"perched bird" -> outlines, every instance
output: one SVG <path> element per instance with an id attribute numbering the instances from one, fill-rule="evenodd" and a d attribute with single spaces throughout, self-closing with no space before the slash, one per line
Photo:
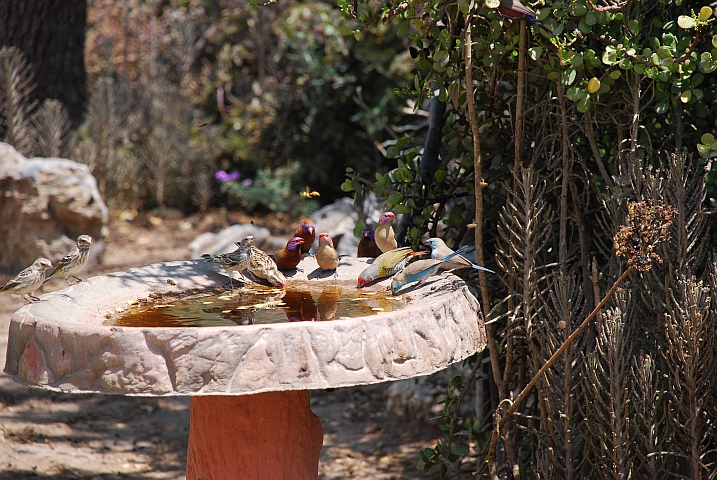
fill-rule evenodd
<path id="1" fill-rule="evenodd" d="M 339 256 L 333 245 L 333 242 L 330 236 L 326 233 L 321 233 L 319 236 L 319 246 L 316 255 L 316 260 L 319 266 L 324 270 L 335 270 L 339 263 Z"/>
<path id="2" fill-rule="evenodd" d="M 361 288 L 375 280 L 382 278 L 388 277 L 403 269 L 408 261 L 409 257 L 415 255 L 412 251 L 411 247 L 404 247 L 397 249 L 388 251 L 376 258 L 371 265 L 362 271 L 358 278 L 358 283 L 357 288 Z"/>
<path id="3" fill-rule="evenodd" d="M 529 24 L 534 24 L 542 29 L 551 36 L 554 36 L 553 32 L 546 26 L 537 20 L 537 15 L 535 11 L 521 3 L 520 0 L 500 0 L 500 4 L 498 7 L 499 12 L 503 15 L 510 18 L 524 20 Z"/>
<path id="4" fill-rule="evenodd" d="M 279 269 L 284 270 L 290 270 L 295 268 L 301 260 L 301 247 L 305 242 L 303 238 L 296 236 L 288 241 L 284 249 L 277 251 L 274 256 L 275 262 Z"/>
<path id="5" fill-rule="evenodd" d="M 441 265 L 449 261 L 453 258 L 468 250 L 469 246 L 466 245 L 441 260 L 430 259 L 418 260 L 406 266 L 405 268 L 394 275 L 391 281 L 391 289 L 394 296 L 405 284 L 416 282 L 420 283 L 431 276 L 435 275 Z"/>
<path id="6" fill-rule="evenodd" d="M 71 284 L 69 280 L 70 275 L 79 282 L 83 281 L 75 275 L 83 270 L 88 261 L 90 248 L 93 239 L 88 235 L 80 235 L 77 239 L 76 244 L 57 264 L 52 272 L 46 278 L 45 282 L 58 273 L 62 275 L 70 286 Z"/>
<path id="7" fill-rule="evenodd" d="M 284 287 L 286 282 L 286 278 L 281 272 L 272 258 L 261 250 L 253 246 L 249 248 L 251 251 L 249 264 L 247 270 L 256 277 L 267 280 L 271 285 Z"/>
<path id="8" fill-rule="evenodd" d="M 365 257 L 376 258 L 379 254 L 378 248 L 375 241 L 374 237 L 374 233 L 371 229 L 367 229 L 362 232 L 361 239 L 358 246 L 358 257 Z"/>
<path id="9" fill-rule="evenodd" d="M 294 237 L 300 237 L 304 239 L 304 243 L 301 247 L 301 253 L 308 253 L 312 246 L 314 242 L 315 238 L 315 226 L 314 221 L 309 219 L 305 219 L 297 229 L 295 233 L 294 232 Z"/>
<path id="10" fill-rule="evenodd" d="M 452 249 L 448 247 L 442 239 L 434 237 L 423 242 L 431 248 L 431 259 L 438 260 L 442 260 L 450 255 L 455 253 Z M 457 255 L 449 261 L 442 264 L 439 269 L 447 270 L 465 268 L 472 268 L 486 271 L 490 273 L 496 273 L 486 268 L 476 265 L 461 255 Z"/>
<path id="11" fill-rule="evenodd" d="M 397 241 L 395 233 L 391 225 L 395 217 L 395 214 L 391 212 L 384 212 L 379 219 L 379 222 L 374 231 L 374 239 L 379 249 L 384 253 L 397 248 Z"/>
<path id="12" fill-rule="evenodd" d="M 256 237 L 251 236 L 247 236 L 240 242 L 234 242 L 238 248 L 233 252 L 217 255 L 205 254 L 201 256 L 208 262 L 217 263 L 224 269 L 229 272 L 229 276 L 231 288 L 233 288 L 231 272 L 238 271 L 241 278 L 245 283 L 247 280 L 241 272 L 249 265 L 251 254 L 251 249 Z"/>
<path id="13" fill-rule="evenodd" d="M 20 295 L 27 303 L 40 301 L 40 299 L 32 295 L 45 281 L 46 271 L 52 268 L 50 260 L 40 257 L 29 267 L 23 270 L 14 278 L 0 288 L 0 292 L 7 292 L 13 294 Z"/>

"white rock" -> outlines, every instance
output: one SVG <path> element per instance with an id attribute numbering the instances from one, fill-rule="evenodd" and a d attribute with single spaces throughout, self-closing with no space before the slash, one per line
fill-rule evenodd
<path id="1" fill-rule="evenodd" d="M 230 252 L 236 250 L 235 242 L 240 242 L 245 236 L 252 235 L 255 237 L 255 246 L 262 246 L 271 235 L 269 230 L 263 227 L 259 227 L 249 224 L 236 224 L 224 229 L 217 233 L 212 233 L 208 232 L 201 234 L 192 241 L 189 246 L 193 258 L 199 258 L 203 254 L 217 254 Z"/>
<path id="2" fill-rule="evenodd" d="M 95 256 L 103 250 L 102 240 L 107 234 L 108 211 L 100 195 L 96 181 L 87 166 L 67 159 L 53 158 L 37 158 L 27 159 L 8 144 L 0 142 L 0 252 L 0 271 L 7 273 L 16 273 L 31 264 L 36 258 L 43 256 L 55 262 L 67 253 L 79 235 L 86 234 L 93 238 L 91 255 Z"/>

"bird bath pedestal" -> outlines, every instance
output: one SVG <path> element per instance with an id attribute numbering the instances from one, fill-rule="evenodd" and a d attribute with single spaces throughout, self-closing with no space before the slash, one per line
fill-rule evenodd
<path id="1" fill-rule="evenodd" d="M 316 479 L 322 440 L 322 426 L 310 407 L 310 391 L 398 380 L 436 372 L 483 349 L 487 341 L 478 303 L 461 280 L 451 274 L 433 278 L 416 288 L 406 288 L 410 303 L 403 309 L 365 317 L 328 321 L 284 323 L 223 327 L 121 327 L 111 325 L 107 317 L 128 309 L 128 302 L 159 292 L 176 292 L 227 283 L 215 265 L 200 261 L 185 261 L 150 265 L 93 278 L 63 290 L 41 296 L 43 301 L 25 306 L 12 315 L 5 372 L 22 384 L 68 393 L 103 393 L 143 396 L 191 396 L 187 479 L 201 479 Z M 313 257 L 306 257 L 299 266 L 303 271 L 288 277 L 287 289 L 295 279 L 316 282 L 355 281 L 367 264 L 366 259 L 342 258 L 336 278 L 326 272 L 321 276 Z M 366 290 L 387 289 L 390 280 L 384 279 Z"/>

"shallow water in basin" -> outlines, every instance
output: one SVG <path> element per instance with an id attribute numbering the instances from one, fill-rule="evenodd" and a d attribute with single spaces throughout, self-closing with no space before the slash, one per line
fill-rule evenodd
<path id="1" fill-rule="evenodd" d="M 389 289 L 357 289 L 354 284 L 345 283 L 289 282 L 285 290 L 253 284 L 219 292 L 203 293 L 177 298 L 164 297 L 153 302 L 141 301 L 146 299 L 130 302 L 128 311 L 108 322 L 115 326 L 142 327 L 193 327 L 228 326 L 305 321 L 323 321 L 368 316 L 402 308 L 408 303 L 404 298 L 392 296 Z"/>

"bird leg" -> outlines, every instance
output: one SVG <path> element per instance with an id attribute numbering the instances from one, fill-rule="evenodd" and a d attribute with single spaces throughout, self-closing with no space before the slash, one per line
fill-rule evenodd
<path id="1" fill-rule="evenodd" d="M 74 275 L 72 275 L 72 278 L 76 279 L 78 281 L 74 283 L 70 283 L 69 278 L 66 279 L 68 283 L 69 286 L 75 285 L 82 282 L 84 280 Z"/>

